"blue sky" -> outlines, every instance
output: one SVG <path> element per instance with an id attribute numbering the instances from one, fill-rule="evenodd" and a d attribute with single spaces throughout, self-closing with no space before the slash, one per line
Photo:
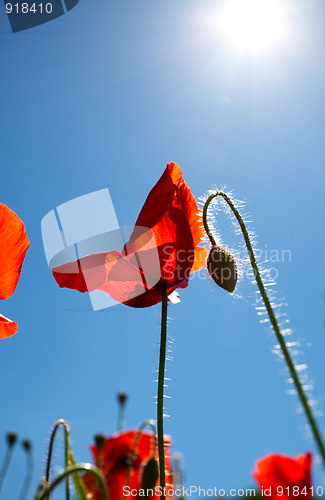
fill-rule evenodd
<path id="1" fill-rule="evenodd" d="M 108 187 L 120 225 L 133 225 L 146 196 L 170 160 L 178 163 L 195 197 L 203 196 L 214 186 L 225 186 L 245 202 L 260 249 L 291 251 L 291 261 L 277 263 L 279 303 L 283 302 L 301 352 L 296 362 L 307 363 L 320 409 L 324 410 L 325 383 L 323 366 L 325 309 L 323 204 L 325 150 L 323 137 L 325 69 L 323 49 L 325 36 L 322 24 L 325 8 L 322 0 L 285 1 L 288 37 L 260 54 L 236 50 L 210 21 L 224 2 L 182 0 L 132 1 L 83 0 L 66 15 L 39 27 L 13 35 L 2 4 L 0 8 L 1 105 L 1 200 L 23 218 L 31 243 L 15 295 L 1 303 L 1 313 L 19 322 L 19 332 L 14 338 L 1 342 L 0 358 L 2 411 L 0 417 L 0 433 L 13 429 L 33 441 L 36 472 L 33 493 L 40 478 L 50 428 L 55 419 L 65 417 L 71 426 L 73 447 L 77 461 L 89 461 L 88 447 L 97 431 L 108 435 L 115 431 L 117 418 L 116 393 L 122 389 L 129 393 L 126 421 L 129 428 L 155 416 L 156 374 L 158 359 L 160 306 L 137 311 L 122 305 L 93 313 L 88 296 L 58 288 L 47 265 L 39 226 L 44 215 L 57 206 L 76 197 Z M 268 327 L 260 324 L 255 308 L 256 289 L 247 278 L 240 283 L 234 298 L 206 279 L 195 278 L 181 294 L 181 304 L 169 307 L 172 361 L 166 363 L 170 380 L 167 392 L 165 431 L 173 436 L 173 449 L 184 453 L 186 484 L 229 489 L 254 485 L 250 474 L 257 459 L 272 452 L 296 455 L 316 447 L 305 435 L 305 418 L 297 413 L 298 400 L 285 392 L 290 388 L 283 363 L 272 352 L 275 341 Z M 7 498 L 17 496 L 25 472 L 23 452 L 17 448 L 2 495 Z M 222 213 L 216 222 L 226 244 L 240 245 L 231 233 L 231 223 Z M 323 483 L 319 466 L 314 471 L 315 485 Z M 318 422 L 325 435 L 324 417 Z"/>

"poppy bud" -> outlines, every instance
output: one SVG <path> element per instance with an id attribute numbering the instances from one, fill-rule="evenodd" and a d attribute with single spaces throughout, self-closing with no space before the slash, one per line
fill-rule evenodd
<path id="1" fill-rule="evenodd" d="M 105 437 L 103 434 L 99 433 L 94 438 L 95 443 L 97 448 L 100 450 L 102 447 L 104 443 L 106 438 Z"/>
<path id="2" fill-rule="evenodd" d="M 159 475 L 159 468 L 157 460 L 154 458 L 150 458 L 143 468 L 142 478 L 141 483 L 141 487 L 145 492 L 150 489 L 154 489 L 158 479 Z"/>
<path id="3" fill-rule="evenodd" d="M 29 452 L 31 449 L 31 443 L 30 441 L 26 439 L 26 441 L 25 439 L 22 443 L 23 448 L 27 451 L 25 452 Z"/>
<path id="4" fill-rule="evenodd" d="M 8 433 L 7 434 L 7 442 L 9 447 L 12 447 L 14 445 L 18 438 L 17 434 L 14 432 L 10 432 Z"/>
<path id="5" fill-rule="evenodd" d="M 210 251 L 207 262 L 208 271 L 211 276 L 217 285 L 231 293 L 234 291 L 236 285 L 237 279 L 237 267 L 235 259 L 231 253 L 222 247 L 218 246 L 213 246 Z"/>
<path id="6" fill-rule="evenodd" d="M 126 401 L 128 396 L 127 393 L 123 392 L 120 392 L 118 395 L 118 400 L 120 404 L 120 405 L 124 405 Z"/>

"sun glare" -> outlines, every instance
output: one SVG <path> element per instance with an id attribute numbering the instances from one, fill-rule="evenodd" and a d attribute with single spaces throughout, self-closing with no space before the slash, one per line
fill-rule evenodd
<path id="1" fill-rule="evenodd" d="M 269 47 L 283 38 L 285 30 L 284 21 L 284 10 L 281 6 L 280 2 L 276 0 L 227 0 L 225 9 L 219 19 L 221 29 L 228 38 L 240 48 L 254 50 L 258 51 Z"/>

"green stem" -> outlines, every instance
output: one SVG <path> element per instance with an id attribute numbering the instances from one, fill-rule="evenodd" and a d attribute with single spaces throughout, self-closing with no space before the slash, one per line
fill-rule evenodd
<path id="1" fill-rule="evenodd" d="M 93 474 L 97 480 L 99 484 L 101 493 L 103 500 L 109 500 L 104 478 L 99 469 L 91 464 L 84 463 L 86 464 L 78 464 L 72 465 L 66 468 L 62 474 L 61 474 L 38 495 L 35 498 L 35 500 L 46 500 L 53 489 L 63 480 L 73 474 L 77 472 L 84 471 L 89 472 Z"/>
<path id="2" fill-rule="evenodd" d="M 70 430 L 68 425 L 64 419 L 59 419 L 56 423 L 52 432 L 50 440 L 49 447 L 47 462 L 46 475 L 46 481 L 49 482 L 50 480 L 50 469 L 52 457 L 53 448 L 55 436 L 58 429 L 61 425 L 64 429 L 65 443 L 65 466 L 68 467 L 69 463 L 69 451 L 70 447 L 69 442 L 69 436 Z M 69 500 L 70 496 L 69 485 L 69 474 L 66 477 L 66 500 Z M 51 500 L 49 495 L 47 500 Z"/>
<path id="3" fill-rule="evenodd" d="M 162 491 L 161 500 L 165 500 L 165 465 L 164 442 L 163 419 L 164 391 L 165 369 L 166 353 L 167 331 L 167 306 L 168 302 L 167 295 L 167 287 L 163 287 L 161 290 L 162 296 L 162 306 L 161 329 L 160 355 L 159 362 L 157 407 L 157 420 L 158 442 L 160 484 Z"/>
<path id="4" fill-rule="evenodd" d="M 126 478 L 125 485 L 127 488 L 130 484 L 131 473 L 134 461 L 136 457 L 136 453 L 139 442 L 143 429 L 147 426 L 152 427 L 154 439 L 151 452 L 151 456 L 155 458 L 156 451 L 156 447 L 157 435 L 155 421 L 150 419 L 141 423 L 137 430 L 137 432 L 133 444 L 132 448 L 131 453 L 128 459 L 127 469 L 127 473 Z M 123 495 L 123 499 L 125 499 L 127 495 Z"/>
<path id="5" fill-rule="evenodd" d="M 223 191 L 219 191 L 209 196 L 205 203 L 203 213 L 203 223 L 208 236 L 212 244 L 216 244 L 207 222 L 207 212 L 209 204 L 215 197 L 220 196 L 224 199 L 234 214 L 240 226 L 246 245 L 256 281 L 267 311 L 269 317 L 286 362 L 308 420 L 320 453 L 322 457 L 324 466 L 325 466 L 325 449 L 322 438 L 315 419 L 312 410 L 305 393 L 287 347 L 279 326 L 261 277 L 254 254 L 247 229 L 241 216 L 237 209 L 229 197 Z"/>
<path id="6" fill-rule="evenodd" d="M 0 492 L 8 469 L 12 456 L 13 450 L 13 446 L 8 446 L 4 460 L 1 468 L 0 475 Z"/>
<path id="7" fill-rule="evenodd" d="M 27 496 L 28 492 L 33 476 L 33 459 L 32 452 L 28 450 L 27 455 L 27 470 L 25 479 L 20 493 L 19 500 L 25 500 Z"/>

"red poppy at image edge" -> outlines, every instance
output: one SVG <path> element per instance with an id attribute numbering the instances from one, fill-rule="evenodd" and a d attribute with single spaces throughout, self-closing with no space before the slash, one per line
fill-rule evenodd
<path id="1" fill-rule="evenodd" d="M 271 488 L 271 495 L 267 496 L 270 500 L 293 500 L 299 498 L 312 499 L 312 492 L 311 488 L 312 484 L 311 474 L 312 458 L 312 453 L 300 454 L 297 458 L 294 458 L 283 455 L 271 454 L 257 461 L 255 465 L 256 470 L 252 474 L 261 489 L 265 492 Z"/>
<path id="2" fill-rule="evenodd" d="M 18 283 L 24 258 L 27 250 L 30 244 L 23 223 L 16 214 L 5 205 L 0 203 L 0 299 L 8 299 L 14 292 Z M 17 323 L 0 314 L 0 339 L 11 337 L 18 331 L 18 327 Z"/>
<path id="3" fill-rule="evenodd" d="M 128 460 L 131 454 L 138 431 L 136 430 L 120 431 L 105 440 L 100 452 L 96 446 L 91 446 L 90 449 L 93 455 L 94 463 L 101 471 L 105 479 L 109 494 L 110 500 L 123 500 L 123 489 L 126 485 L 127 477 L 127 468 Z M 156 438 L 153 433 L 143 431 L 140 435 L 138 443 L 134 453 L 135 455 L 130 475 L 129 487 L 128 491 L 140 489 L 143 469 L 147 462 L 151 458 Z M 83 478 L 89 500 L 102 500 L 98 484 L 91 473 L 86 473 Z M 166 491 L 173 488 L 170 460 L 170 452 L 171 440 L 170 436 L 164 435 L 166 475 Z M 137 498 L 137 493 L 133 491 L 133 495 L 125 498 Z M 150 497 L 153 500 L 160 498 L 157 494 Z M 154 457 L 158 460 L 158 451 L 156 450 Z M 159 487 L 159 479 L 155 485 Z M 172 498 L 168 494 L 166 498 Z"/>
<path id="4" fill-rule="evenodd" d="M 130 238 L 121 253 L 117 251 L 103 252 L 90 255 L 52 269 L 53 275 L 59 286 L 85 292 L 97 290 L 109 293 L 113 299 L 132 307 L 149 307 L 161 301 L 161 288 L 166 285 L 170 302 L 179 301 L 175 288 L 185 288 L 188 284 L 190 274 L 199 270 L 206 264 L 208 249 L 198 246 L 205 235 L 202 219 L 202 214 L 190 189 L 185 183 L 179 166 L 175 163 L 169 163 L 161 177 L 149 194 L 141 210 Z M 139 265 L 137 268 L 136 262 L 142 261 L 150 262 L 154 252 L 159 255 L 160 277 L 153 287 L 144 287 L 146 276 Z"/>

